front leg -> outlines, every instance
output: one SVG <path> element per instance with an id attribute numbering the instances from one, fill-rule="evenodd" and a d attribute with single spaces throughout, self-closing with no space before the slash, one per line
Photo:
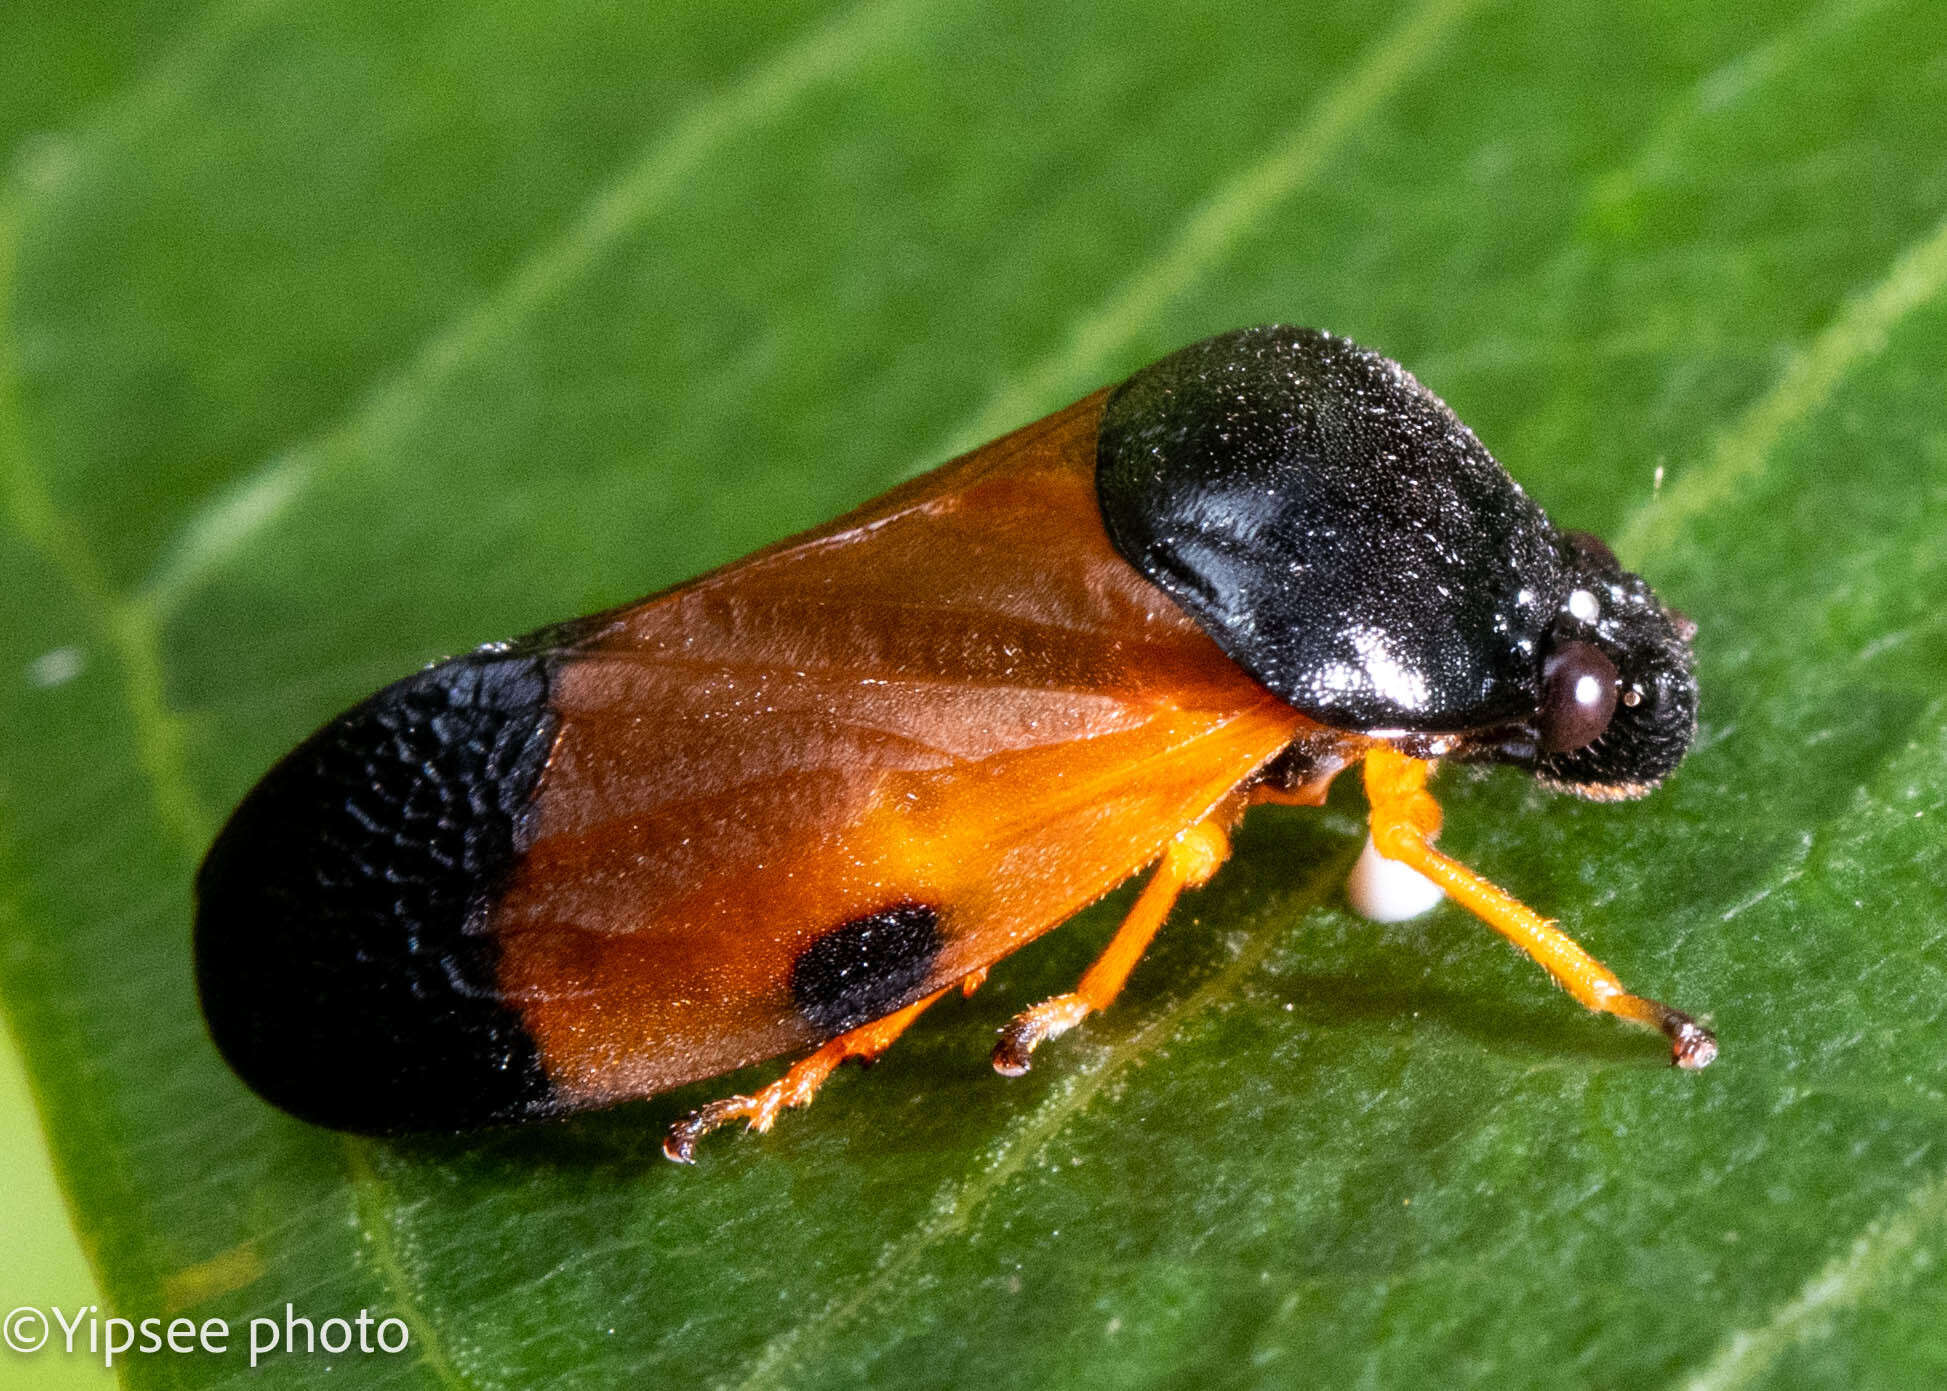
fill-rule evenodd
<path id="1" fill-rule="evenodd" d="M 1410 866 L 1436 884 L 1542 966 L 1554 980 L 1590 1010 L 1609 1013 L 1663 1033 L 1671 1040 L 1673 1065 L 1692 1070 L 1707 1066 L 1718 1054 L 1713 1034 L 1686 1014 L 1651 999 L 1628 993 L 1614 974 L 1550 922 L 1469 869 L 1432 848 L 1431 842 L 1441 826 L 1441 810 L 1424 785 L 1433 765 L 1380 745 L 1367 752 L 1364 772 L 1373 842 L 1382 855 Z"/>

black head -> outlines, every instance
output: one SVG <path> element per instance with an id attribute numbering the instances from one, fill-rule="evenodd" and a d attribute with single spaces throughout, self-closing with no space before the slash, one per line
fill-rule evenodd
<path id="1" fill-rule="evenodd" d="M 1697 690 L 1690 640 L 1696 629 L 1689 619 L 1664 607 L 1641 577 L 1622 569 L 1607 545 L 1587 533 L 1571 532 L 1561 535 L 1557 608 L 1540 649 L 1540 682 L 1533 720 L 1476 740 L 1463 756 L 1483 757 L 1527 767 L 1552 786 L 1595 800 L 1618 800 L 1641 796 L 1674 770 L 1687 752 L 1696 732 Z"/>
<path id="2" fill-rule="evenodd" d="M 1116 548 L 1136 569 L 1173 596 L 1228 656 L 1295 709 L 1332 728 L 1395 739 L 1410 752 L 1522 765 L 1550 784 L 1599 800 L 1641 795 L 1677 765 L 1695 734 L 1696 695 L 1687 621 L 1673 614 L 1594 537 L 1559 531 L 1452 412 L 1398 364 L 1329 333 L 1273 325 L 1237 331 L 1190 346 L 1137 373 L 1108 398 L 1097 448 L 1097 488 L 1105 525 Z"/>

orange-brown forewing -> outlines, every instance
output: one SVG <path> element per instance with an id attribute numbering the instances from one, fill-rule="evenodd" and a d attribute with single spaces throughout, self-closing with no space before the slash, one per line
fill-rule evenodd
<path id="1" fill-rule="evenodd" d="M 532 843 L 489 919 L 500 945 L 500 983 L 538 1044 L 557 1093 L 573 1105 L 644 1095 L 819 1041 L 836 1031 L 829 1011 L 808 1007 L 793 968 L 820 939 L 874 914 L 925 914 L 931 946 L 894 995 L 861 994 L 884 1013 L 984 967 L 1088 904 L 1148 862 L 1311 725 L 1232 664 L 1174 603 L 1115 554 L 1101 526 L 1092 484 L 1099 395 L 929 474 L 852 515 L 616 614 L 560 668 L 551 696 L 561 727 L 538 796 Z"/>

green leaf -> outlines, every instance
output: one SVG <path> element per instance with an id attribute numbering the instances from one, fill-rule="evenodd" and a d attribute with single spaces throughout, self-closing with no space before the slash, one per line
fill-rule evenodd
<path id="1" fill-rule="evenodd" d="M 399 1386 L 1004 1384 L 1909 1386 L 1947 1376 L 1947 909 L 1947 292 L 1947 72 L 1934 0 L 1738 6 L 1447 0 L 1337 7 L 730 3 L 690 7 L 252 2 L 10 11 L 0 231 L 0 653 L 0 988 L 81 1240 L 114 1311 L 230 1320 L 230 1354 L 134 1356 L 122 1370 L 143 1387 L 242 1381 L 250 1317 L 403 1317 L 408 1353 L 277 1355 L 282 1378 Z M 992 1030 L 1020 1005 L 1069 986 L 1128 895 L 1008 959 L 977 998 L 938 1008 L 870 1075 L 847 1072 L 766 1138 L 712 1137 L 693 1171 L 660 1161 L 660 1130 L 685 1108 L 776 1075 L 776 1064 L 560 1126 L 410 1144 L 341 1139 L 275 1114 L 233 1080 L 202 1034 L 186 954 L 190 874 L 224 812 L 278 754 L 333 711 L 427 658 L 646 592 L 834 514 L 915 470 L 1220 328 L 1273 319 L 1329 326 L 1402 360 L 1446 398 L 1560 522 L 1604 532 L 1701 626 L 1704 736 L 1676 779 L 1639 805 L 1566 804 L 1507 774 L 1444 774 L 1449 848 L 1566 925 L 1635 987 L 1714 1018 L 1724 1055 L 1700 1076 L 1667 1070 L 1659 1041 L 1583 1014 L 1458 909 L 1384 929 L 1352 918 L 1337 893 L 1363 833 L 1352 787 L 1324 811 L 1258 810 L 1223 875 L 1183 907 L 1120 1001 L 1008 1084 L 984 1065 Z"/>

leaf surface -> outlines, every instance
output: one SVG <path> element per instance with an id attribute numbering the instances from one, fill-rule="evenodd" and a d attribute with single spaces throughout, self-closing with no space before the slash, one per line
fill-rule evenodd
<path id="1" fill-rule="evenodd" d="M 1576 10 L 1536 0 L 1295 7 L 731 3 L 673 8 L 254 3 L 204 7 L 23 15 L 0 210 L 0 654 L 0 987 L 77 1225 L 110 1303 L 125 1314 L 402 1316 L 411 1352 L 276 1360 L 286 1381 L 384 1386 L 988 1384 L 1905 1386 L 1946 1373 L 1947 715 L 1947 65 L 1931 0 Z M 657 1157 L 667 1121 L 775 1066 L 560 1126 L 437 1142 L 350 1141 L 275 1115 L 234 1081 L 203 1037 L 187 961 L 190 874 L 223 813 L 275 757 L 334 710 L 433 656 L 648 592 L 806 525 L 1210 331 L 1273 319 L 1327 326 L 1400 359 L 1447 400 L 1561 523 L 1602 532 L 1700 625 L 1704 735 L 1679 776 L 1640 805 L 1569 805 L 1503 775 L 1444 774 L 1448 848 L 1563 922 L 1636 988 L 1713 1017 L 1725 1053 L 1706 1074 L 1674 1074 L 1655 1040 L 1583 1015 L 1457 909 L 1384 929 L 1350 917 L 1337 889 L 1360 844 L 1360 802 L 1254 812 L 1229 868 L 1181 910 L 1118 1004 L 1004 1084 L 984 1064 L 991 1031 L 1023 1003 L 1069 987 L 1128 895 L 1009 959 L 973 1001 L 941 1006 L 870 1075 L 848 1073 L 766 1138 L 713 1137 L 694 1171 Z M 243 1354 L 131 1361 L 131 1385 L 206 1387 L 249 1377 Z"/>

